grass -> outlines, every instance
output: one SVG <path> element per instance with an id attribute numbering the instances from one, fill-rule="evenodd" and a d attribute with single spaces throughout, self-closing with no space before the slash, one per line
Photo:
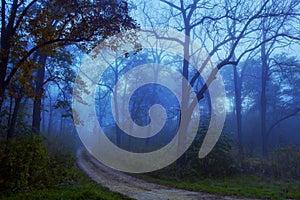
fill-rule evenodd
<path id="1" fill-rule="evenodd" d="M 274 199 L 285 199 L 289 198 L 294 199 L 300 199 L 300 180 L 278 180 L 262 176 L 244 175 L 239 175 L 232 177 L 220 179 L 210 178 L 206 178 L 194 180 L 183 180 L 167 177 L 153 177 L 147 174 L 141 174 L 136 176 L 156 183 L 189 190 L 207 192 L 215 194 L 234 196 L 241 196 L 253 198 Z M 109 191 L 108 189 L 100 186 L 87 177 L 78 169 L 79 177 L 80 177 L 78 181 L 72 185 L 61 186 L 57 188 L 47 189 L 11 194 L 0 193 L 0 199 L 11 200 L 34 200 L 36 199 L 41 200 L 45 199 L 62 200 L 81 200 L 85 199 L 90 200 L 120 200 L 129 200 L 129 198 L 120 194 Z"/>
<path id="2" fill-rule="evenodd" d="M 145 179 L 149 181 L 173 187 L 185 189 L 195 191 L 199 191 L 211 193 L 216 194 L 234 196 L 240 196 L 253 198 L 272 199 L 300 199 L 300 180 L 278 180 L 266 177 L 261 176 L 245 175 L 237 175 L 237 176 L 220 179 L 204 178 L 191 181 L 187 180 L 181 180 L 173 178 L 167 177 L 162 178 L 160 177 L 152 177 L 146 174 L 138 175 L 138 177 Z"/>
<path id="3" fill-rule="evenodd" d="M 118 193 L 111 192 L 109 189 L 100 186 L 91 180 L 86 176 L 77 168 L 79 175 L 79 180 L 75 183 L 71 185 L 67 185 L 56 188 L 47 189 L 30 191 L 30 192 L 15 193 L 15 194 L 0 193 L 0 199 L 11 200 L 69 200 L 120 200 L 129 200 L 131 199 Z"/>

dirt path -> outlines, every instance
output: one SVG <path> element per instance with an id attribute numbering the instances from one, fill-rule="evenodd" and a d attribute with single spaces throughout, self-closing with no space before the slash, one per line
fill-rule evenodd
<path id="1" fill-rule="evenodd" d="M 117 192 L 132 198 L 140 200 L 182 200 L 211 199 L 246 199 L 242 198 L 230 196 L 222 196 L 201 192 L 195 192 L 179 189 L 169 187 L 148 182 L 128 175 L 118 171 L 112 169 L 102 164 L 93 157 L 86 151 L 82 149 L 77 151 L 77 163 L 80 169 L 84 171 L 88 176 L 96 182 L 108 188 L 112 191 Z"/>

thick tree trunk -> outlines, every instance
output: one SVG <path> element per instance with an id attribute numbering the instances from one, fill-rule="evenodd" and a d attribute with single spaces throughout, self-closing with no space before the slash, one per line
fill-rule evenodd
<path id="1" fill-rule="evenodd" d="M 241 88 L 238 74 L 237 69 L 236 67 L 233 67 L 234 73 L 234 81 L 235 99 L 235 103 L 236 121 L 237 133 L 238 139 L 238 143 L 239 155 L 242 160 L 243 157 L 243 145 L 242 128 L 242 122 L 241 105 Z"/>
<path id="2" fill-rule="evenodd" d="M 268 61 L 268 56 L 266 52 L 266 45 L 264 44 L 262 44 L 261 49 L 261 53 L 262 69 L 261 73 L 262 77 L 261 87 L 260 106 L 261 110 L 260 111 L 261 131 L 262 141 L 262 150 L 263 156 L 267 157 L 268 155 L 268 149 L 267 151 L 268 142 L 266 126 L 266 119 L 267 103 L 266 90 L 267 86 L 268 72 L 268 66 L 267 59 Z M 265 41 L 266 37 L 266 30 L 263 30 L 263 41 Z"/>
<path id="3" fill-rule="evenodd" d="M 12 2 L 10 15 L 8 20 L 6 22 L 6 15 L 8 14 L 7 7 L 7 2 L 5 1 L 1 1 L 1 26 L 0 53 L 0 111 L 2 107 L 5 99 L 5 92 L 8 85 L 8 84 L 5 80 L 7 76 L 7 69 L 9 61 L 9 56 L 11 52 L 12 42 L 12 38 L 15 33 L 13 29 L 17 13 L 18 5 L 18 0 L 17 2 L 16 0 Z"/>
<path id="4" fill-rule="evenodd" d="M 1 111 L 5 98 L 5 91 L 7 86 L 5 82 L 6 73 L 8 62 L 8 57 L 1 51 L 8 51 L 2 46 L 0 53 L 0 109 Z"/>
<path id="5" fill-rule="evenodd" d="M 190 91 L 187 90 L 188 86 L 187 84 L 189 84 L 183 79 L 189 80 L 189 70 L 188 72 L 189 66 L 189 60 L 188 60 L 190 52 L 190 38 L 189 40 L 190 32 L 189 19 L 185 19 L 185 28 L 186 26 L 185 34 L 186 36 L 184 44 L 184 55 L 182 73 L 183 73 L 182 82 L 182 99 L 180 105 L 181 106 L 180 111 L 180 117 L 184 116 L 182 117 L 186 120 L 181 121 L 180 119 L 180 128 L 178 132 L 178 145 L 177 143 L 178 152 L 182 152 L 182 150 L 186 143 L 185 133 L 187 132 L 188 126 L 187 122 L 189 121 L 188 118 L 191 118 L 191 113 L 188 113 L 189 107 L 189 103 Z M 184 153 L 176 162 L 177 167 L 181 167 L 185 164 L 186 158 L 186 157 Z"/>
<path id="6" fill-rule="evenodd" d="M 33 130 L 40 132 L 41 116 L 42 101 L 43 91 L 44 93 L 43 85 L 45 74 L 45 67 L 47 56 L 43 54 L 40 54 L 39 60 L 39 64 L 43 65 L 40 68 L 37 73 L 37 77 L 35 82 L 36 86 L 35 94 L 36 96 L 34 99 L 33 111 L 32 122 L 32 126 Z"/>

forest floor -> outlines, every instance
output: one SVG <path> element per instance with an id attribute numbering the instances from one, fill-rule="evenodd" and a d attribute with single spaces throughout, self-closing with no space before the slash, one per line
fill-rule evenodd
<path id="1" fill-rule="evenodd" d="M 231 199 L 247 199 L 247 198 L 232 196 L 223 196 L 202 192 L 196 192 L 180 189 L 170 187 L 161 185 L 143 180 L 115 170 L 108 167 L 102 164 L 86 151 L 84 149 L 80 149 L 77 153 L 77 164 L 81 170 L 82 170 L 93 180 L 99 184 L 108 188 L 112 191 L 120 193 L 134 199 L 151 200 L 155 199 L 158 200 L 179 200 L 183 199 L 187 200 L 208 199 L 224 199 L 222 200 Z"/>

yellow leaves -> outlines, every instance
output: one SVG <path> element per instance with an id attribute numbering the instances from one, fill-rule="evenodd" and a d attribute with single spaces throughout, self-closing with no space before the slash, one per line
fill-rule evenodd
<path id="1" fill-rule="evenodd" d="M 35 49 L 45 55 L 53 57 L 58 57 L 58 48 L 70 44 L 77 42 L 81 47 L 87 51 L 91 51 L 97 44 L 110 36 L 120 32 L 125 26 L 129 28 L 135 28 L 136 24 L 127 14 L 127 8 L 121 13 L 114 13 L 117 4 L 113 4 L 108 1 L 56 1 L 37 1 L 26 13 L 18 25 L 16 31 L 6 31 L 8 41 L 6 46 L 10 49 L 6 52 L 2 51 L 0 57 L 5 57 L 4 62 L 8 57 L 8 62 L 4 63 L 8 69 L 2 78 L 5 79 L 10 72 L 11 66 L 15 69 L 12 74 L 13 79 L 9 85 L 10 89 L 14 94 L 18 93 L 19 89 L 23 87 L 25 94 L 36 97 L 34 93 L 34 74 L 41 66 L 34 63 L 34 61 L 28 58 L 33 55 L 31 50 Z M 106 6 L 114 8 L 109 13 L 113 18 L 104 17 L 104 11 Z M 26 3 L 22 1 L 18 1 L 20 5 L 17 14 L 22 13 Z M 115 52 L 120 45 L 117 43 L 110 46 Z"/>
<path id="2" fill-rule="evenodd" d="M 29 86 L 30 84 L 28 78 L 27 78 L 23 76 L 22 75 L 19 79 L 20 82 L 23 87 Z"/>
<path id="3" fill-rule="evenodd" d="M 13 90 L 9 88 L 8 91 L 9 96 L 13 98 L 19 98 L 20 96 L 19 97 L 20 93 L 16 92 Z"/>
<path id="4" fill-rule="evenodd" d="M 28 32 L 31 36 L 35 44 L 43 44 L 43 42 L 53 40 L 57 38 L 58 31 L 57 31 L 55 26 L 53 26 L 53 24 L 56 18 L 56 16 L 51 16 L 56 14 L 50 9 L 50 10 L 43 9 L 36 14 L 35 17 L 29 20 L 28 23 L 29 24 L 27 28 Z"/>
<path id="5" fill-rule="evenodd" d="M 11 41 L 12 46 L 10 52 L 10 61 L 13 65 L 14 64 L 18 62 L 27 55 L 27 51 L 26 46 L 28 45 L 28 41 L 24 41 L 25 39 L 21 37 L 23 36 L 18 35 L 14 35 L 16 36 L 10 39 Z"/>
<path id="6" fill-rule="evenodd" d="M 26 61 L 20 66 L 21 71 L 23 75 L 23 76 L 27 77 L 31 77 L 33 76 L 33 72 L 39 69 L 40 69 L 41 65 L 34 62 L 36 61 L 34 59 L 30 59 Z"/>
<path id="7" fill-rule="evenodd" d="M 53 57 L 57 55 L 58 55 L 59 51 L 58 53 L 58 44 L 53 44 L 45 46 L 44 47 L 40 49 L 41 53 L 48 56 Z"/>
<path id="8" fill-rule="evenodd" d="M 8 93 L 11 97 L 16 98 L 24 96 L 26 96 L 30 98 L 42 98 L 43 94 L 42 95 L 38 95 L 35 90 L 35 84 L 34 80 L 36 79 L 35 74 L 35 72 L 39 69 L 40 69 L 41 65 L 35 63 L 34 59 L 30 59 L 26 61 L 20 66 L 19 65 L 19 69 L 14 77 L 10 83 L 8 87 Z"/>

